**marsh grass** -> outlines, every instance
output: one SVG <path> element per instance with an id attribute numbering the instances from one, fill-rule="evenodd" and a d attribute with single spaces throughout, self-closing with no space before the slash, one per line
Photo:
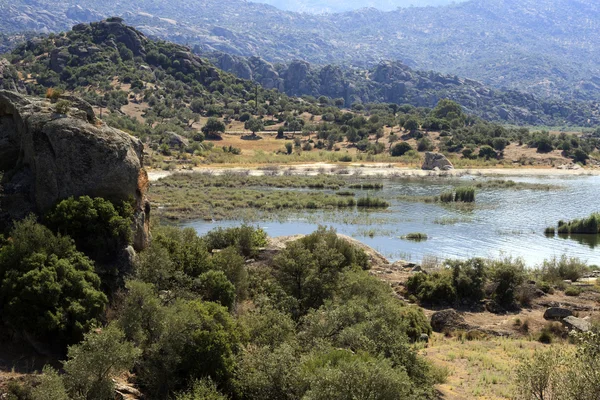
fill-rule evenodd
<path id="1" fill-rule="evenodd" d="M 368 196 L 363 198 L 358 199 L 356 203 L 357 207 L 362 208 L 387 208 L 391 205 L 388 202 L 382 199 L 381 199 Z"/>
<path id="2" fill-rule="evenodd" d="M 419 242 L 428 240 L 428 235 L 424 233 L 408 233 L 410 234 L 403 235 L 400 239 Z"/>

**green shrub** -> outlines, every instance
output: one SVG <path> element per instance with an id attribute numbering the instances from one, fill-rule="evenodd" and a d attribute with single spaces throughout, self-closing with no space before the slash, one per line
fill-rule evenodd
<path id="1" fill-rule="evenodd" d="M 570 280 L 574 282 L 581 278 L 589 269 L 585 263 L 579 259 L 572 257 L 570 258 L 563 254 L 560 258 L 554 257 L 549 260 L 545 260 L 542 265 L 540 271 L 542 280 L 548 282 L 555 283 L 555 284 L 566 280 Z"/>
<path id="2" fill-rule="evenodd" d="M 72 197 L 58 203 L 55 207 L 48 212 L 44 220 L 49 228 L 62 235 L 69 235 L 74 239 L 78 249 L 96 261 L 104 263 L 112 262 L 126 246 L 132 243 L 132 232 L 131 228 L 133 216 L 133 210 L 129 204 L 124 203 L 119 207 L 115 207 L 110 201 L 100 198 L 91 198 L 87 196 L 76 198 Z"/>
<path id="3" fill-rule="evenodd" d="M 583 291 L 579 288 L 575 286 L 569 286 L 564 292 L 566 296 L 570 296 L 575 297 L 579 296 L 582 292 Z"/>
<path id="4" fill-rule="evenodd" d="M 100 290 L 100 279 L 94 271 L 94 263 L 77 250 L 69 237 L 56 236 L 47 228 L 35 222 L 35 218 L 29 217 L 17 223 L 11 232 L 9 243 L 0 249 L 0 302 L 3 320 L 16 328 L 29 333 L 40 339 L 47 340 L 54 343 L 73 343 L 79 341 L 87 330 L 96 324 L 107 303 L 107 298 Z"/>
<path id="5" fill-rule="evenodd" d="M 239 249 L 240 253 L 246 257 L 252 257 L 256 255 L 258 248 L 265 247 L 267 243 L 267 235 L 262 229 L 244 225 L 244 226 L 233 228 L 218 228 L 207 233 L 203 238 L 209 251 L 217 249 L 224 249 L 233 246 Z"/>
<path id="6" fill-rule="evenodd" d="M 178 394 L 175 398 L 175 400 L 227 400 L 228 397 L 220 393 L 217 388 L 215 383 L 209 378 L 205 378 L 194 382 L 188 392 Z"/>
<path id="7" fill-rule="evenodd" d="M 412 147 L 406 142 L 401 142 L 392 146 L 390 152 L 392 157 L 398 157 L 402 156 L 412 149 Z"/>
<path id="8" fill-rule="evenodd" d="M 57 114 L 61 114 L 65 115 L 69 113 L 71 106 L 71 102 L 70 102 L 66 100 L 60 100 L 55 104 L 54 109 Z"/>
<path id="9" fill-rule="evenodd" d="M 493 294 L 493 298 L 501 305 L 507 307 L 513 307 L 515 304 L 515 297 L 517 288 L 524 282 L 526 277 L 525 266 L 521 259 L 504 258 L 499 260 L 492 261 L 490 268 L 490 278 L 496 287 Z"/>
<path id="10" fill-rule="evenodd" d="M 212 270 L 202 274 L 195 280 L 194 284 L 195 292 L 201 294 L 202 298 L 207 301 L 212 301 L 232 310 L 235 302 L 235 287 L 227 278 L 224 272 Z"/>
<path id="11" fill-rule="evenodd" d="M 220 386 L 228 383 L 233 376 L 235 361 L 234 354 L 238 348 L 240 339 L 238 327 L 226 308 L 214 303 L 198 301 L 178 301 L 165 309 L 165 315 L 155 342 L 148 347 L 138 364 L 137 375 L 140 384 L 153 399 L 163 399 L 174 393 L 188 388 L 196 379 L 211 378 Z"/>
<path id="12" fill-rule="evenodd" d="M 113 379 L 132 368 L 140 353 L 131 343 L 126 341 L 123 333 L 114 325 L 110 325 L 99 332 L 91 332 L 86 334 L 82 343 L 69 347 L 68 358 L 63 367 L 65 372 L 64 380 L 67 391 L 71 394 L 71 398 L 91 400 L 104 400 L 114 398 L 114 383 Z"/>

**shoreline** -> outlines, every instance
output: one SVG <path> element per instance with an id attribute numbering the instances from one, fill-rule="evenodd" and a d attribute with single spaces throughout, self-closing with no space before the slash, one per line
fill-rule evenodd
<path id="1" fill-rule="evenodd" d="M 191 169 L 185 169 L 168 171 L 156 169 L 147 170 L 148 178 L 151 182 L 179 173 L 206 173 L 210 174 L 239 173 L 247 173 L 253 176 L 273 175 L 276 171 L 291 175 L 308 176 L 321 174 L 389 177 L 440 177 L 458 177 L 469 175 L 486 176 L 490 177 L 497 176 L 532 176 L 536 177 L 547 176 L 551 177 L 572 176 L 600 176 L 600 169 L 518 168 L 473 168 L 455 169 L 447 171 L 435 171 L 404 167 L 399 167 L 392 164 L 383 163 L 363 164 L 354 163 L 346 164 L 319 163 L 306 164 L 260 165 L 245 166 L 237 165 L 226 165 L 204 166 Z"/>

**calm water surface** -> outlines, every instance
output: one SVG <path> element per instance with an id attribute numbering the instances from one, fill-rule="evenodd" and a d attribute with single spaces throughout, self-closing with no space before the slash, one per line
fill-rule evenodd
<path id="1" fill-rule="evenodd" d="M 537 265 L 545 259 L 564 254 L 581 258 L 592 264 L 600 264 L 600 239 L 596 236 L 583 235 L 579 237 L 546 237 L 543 233 L 546 227 L 556 225 L 559 219 L 568 220 L 585 217 L 594 212 L 600 211 L 600 176 L 579 177 L 506 177 L 514 181 L 558 185 L 563 188 L 549 191 L 540 190 L 481 189 L 477 191 L 475 208 L 471 210 L 462 210 L 441 205 L 402 201 L 399 197 L 405 195 L 437 195 L 457 183 L 443 180 L 423 181 L 383 180 L 384 190 L 369 193 L 373 196 L 385 198 L 393 205 L 385 211 L 350 211 L 289 213 L 274 221 L 269 218 L 249 222 L 265 229 L 270 236 L 277 236 L 312 233 L 320 224 L 333 227 L 340 233 L 352 236 L 379 251 L 391 260 L 403 259 L 418 262 L 425 257 L 455 258 L 513 256 L 522 258 L 530 265 Z M 240 225 L 240 221 L 221 221 L 215 222 L 196 221 L 185 224 L 196 229 L 200 235 L 220 226 L 225 227 Z M 426 233 L 429 237 L 428 241 L 416 242 L 402 240 L 401 236 L 413 232 Z M 481 181 L 489 178 L 466 176 L 461 181 Z M 358 198 L 365 195 L 365 191 L 356 191 Z"/>

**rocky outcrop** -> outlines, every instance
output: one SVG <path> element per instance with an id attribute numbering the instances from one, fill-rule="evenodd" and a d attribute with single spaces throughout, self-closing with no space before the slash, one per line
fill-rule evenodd
<path id="1" fill-rule="evenodd" d="M 426 152 L 425 156 L 425 160 L 422 166 L 422 170 L 432 170 L 436 169 L 443 170 L 449 170 L 454 169 L 452 164 L 443 154 L 431 152 Z"/>
<path id="2" fill-rule="evenodd" d="M 469 325 L 465 322 L 464 318 L 456 311 L 452 309 L 448 309 L 440 311 L 434 313 L 431 318 L 431 323 L 432 329 L 436 332 L 442 332 L 450 330 L 465 329 L 470 329 Z"/>
<path id="3" fill-rule="evenodd" d="M 585 319 L 579 318 L 572 316 L 568 316 L 561 321 L 564 326 L 571 331 L 582 332 L 588 332 L 592 326 L 591 322 Z"/>
<path id="4" fill-rule="evenodd" d="M 573 316 L 573 312 L 569 309 L 558 307 L 549 307 L 545 312 L 543 316 L 545 320 L 561 320 L 567 317 Z"/>
<path id="5" fill-rule="evenodd" d="M 134 199 L 136 208 L 134 244 L 137 251 L 143 249 L 148 244 L 149 208 L 146 198 L 148 179 L 143 166 L 143 145 L 139 140 L 121 131 L 109 127 L 97 120 L 91 107 L 81 99 L 67 96 L 63 101 L 69 101 L 70 107 L 67 114 L 57 114 L 56 105 L 45 99 L 30 97 L 7 91 L 0 91 L 0 171 L 4 171 L 4 194 L 0 209 L 3 214 L 1 220 L 8 221 L 22 218 L 31 212 L 43 213 L 59 201 L 68 197 L 86 195 L 105 198 L 116 202 Z"/>

